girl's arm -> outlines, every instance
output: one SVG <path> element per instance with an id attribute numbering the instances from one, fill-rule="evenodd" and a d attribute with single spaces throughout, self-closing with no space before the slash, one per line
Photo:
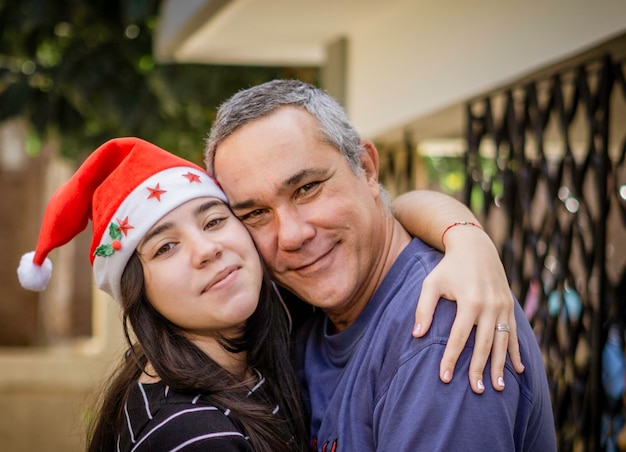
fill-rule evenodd
<path id="1" fill-rule="evenodd" d="M 501 260 L 494 244 L 467 206 L 451 197 L 437 192 L 421 190 L 403 194 L 393 201 L 394 215 L 409 232 L 435 248 L 445 252 L 444 258 L 425 279 L 415 315 L 416 319 L 414 336 L 419 337 L 425 334 L 430 327 L 435 308 L 440 297 L 457 301 L 458 311 L 440 367 L 440 379 L 445 382 L 451 381 L 456 362 L 475 324 L 476 326 L 475 345 L 469 371 L 470 384 L 474 392 L 482 393 L 484 389 L 483 371 L 491 351 L 491 379 L 493 388 L 500 391 L 504 388 L 503 371 L 507 349 L 516 372 L 522 372 L 524 368 L 520 357 L 513 306 L 515 302 Z M 496 331 L 496 324 L 510 324 L 510 333 Z"/>

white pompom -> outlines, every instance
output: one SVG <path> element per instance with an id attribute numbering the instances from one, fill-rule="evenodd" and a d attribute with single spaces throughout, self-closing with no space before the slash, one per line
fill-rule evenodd
<path id="1" fill-rule="evenodd" d="M 33 262 L 35 252 L 33 251 L 23 255 L 17 270 L 18 278 L 22 287 L 29 290 L 36 291 L 43 291 L 51 277 L 52 271 L 52 263 L 47 257 L 42 266 L 35 265 Z"/>

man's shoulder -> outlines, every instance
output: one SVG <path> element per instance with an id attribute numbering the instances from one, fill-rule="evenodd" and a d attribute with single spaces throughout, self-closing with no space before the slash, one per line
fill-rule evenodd
<path id="1" fill-rule="evenodd" d="M 387 273 L 386 278 L 395 278 L 407 272 L 416 272 L 415 277 L 410 280 L 421 284 L 421 280 L 442 260 L 443 254 L 436 249 L 423 242 L 418 238 L 413 238 L 396 259 L 389 272 Z M 423 277 L 420 279 L 420 272 L 423 272 Z"/>
<path id="2" fill-rule="evenodd" d="M 413 316 L 405 314 L 412 314 L 411 309 L 415 309 L 422 287 L 425 278 L 442 259 L 442 253 L 426 244 L 419 239 L 413 238 L 398 257 L 388 272 L 371 300 L 376 304 L 382 301 L 383 306 L 388 303 L 392 308 L 397 308 L 402 316 L 412 322 Z"/>

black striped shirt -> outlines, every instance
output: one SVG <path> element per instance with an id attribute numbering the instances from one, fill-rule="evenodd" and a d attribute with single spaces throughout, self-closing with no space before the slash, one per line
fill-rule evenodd
<path id="1" fill-rule="evenodd" d="M 132 388 L 125 406 L 125 425 L 121 427 L 117 442 L 117 451 L 151 451 L 249 451 L 253 450 L 239 423 L 231 416 L 230 411 L 200 396 L 195 396 L 174 391 L 162 382 L 148 384 L 136 382 Z M 248 396 L 262 386 L 265 380 L 261 377 L 256 386 L 249 391 Z M 277 406 L 273 412 L 279 411 Z"/>

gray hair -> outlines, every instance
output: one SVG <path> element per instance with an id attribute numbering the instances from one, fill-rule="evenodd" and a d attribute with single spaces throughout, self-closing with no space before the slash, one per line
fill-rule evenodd
<path id="1" fill-rule="evenodd" d="M 303 109 L 313 116 L 319 124 L 319 131 L 324 142 L 333 146 L 344 156 L 353 172 L 358 175 L 363 173 L 360 157 L 364 150 L 359 134 L 349 120 L 345 111 L 336 99 L 323 90 L 310 84 L 297 80 L 277 79 L 238 92 L 220 106 L 206 142 L 205 153 L 205 164 L 209 173 L 215 177 L 214 166 L 216 150 L 220 143 L 241 127 L 252 121 L 268 116 L 280 108 L 289 106 Z M 388 194 L 381 185 L 381 199 L 385 210 L 389 211 L 390 202 Z"/>
<path id="2" fill-rule="evenodd" d="M 252 121 L 262 118 L 271 114 L 282 107 L 291 106 L 304 109 L 318 121 L 322 140 L 331 145 L 344 155 L 352 170 L 357 174 L 362 170 L 359 158 L 363 148 L 360 142 L 360 136 L 349 120 L 344 110 L 334 98 L 321 89 L 298 80 L 275 80 L 240 91 L 220 106 L 215 120 L 212 125 L 205 149 L 205 162 L 208 172 L 214 175 L 214 163 L 217 146 L 239 128 Z"/>

